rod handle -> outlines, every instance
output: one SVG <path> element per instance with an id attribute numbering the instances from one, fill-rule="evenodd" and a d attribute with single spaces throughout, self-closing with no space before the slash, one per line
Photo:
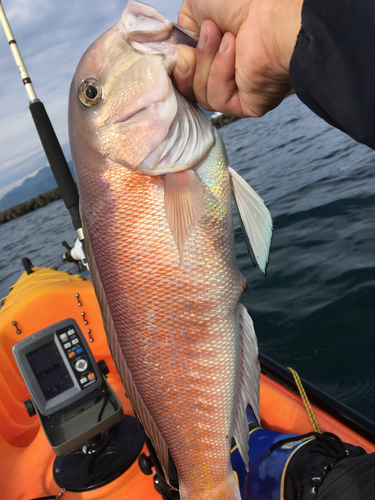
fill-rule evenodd
<path id="1" fill-rule="evenodd" d="M 80 218 L 78 206 L 79 206 L 79 196 L 73 178 L 58 140 L 46 111 L 43 103 L 37 99 L 30 103 L 29 107 L 43 147 L 57 184 L 64 202 L 72 217 L 74 227 L 76 230 L 82 227 L 82 223 Z"/>

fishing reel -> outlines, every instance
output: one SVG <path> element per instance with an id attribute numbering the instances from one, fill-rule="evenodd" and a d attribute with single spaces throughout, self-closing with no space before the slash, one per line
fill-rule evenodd
<path id="1" fill-rule="evenodd" d="M 88 261 L 84 247 L 83 239 L 82 241 L 76 238 L 73 247 L 70 247 L 68 243 L 64 240 L 61 244 L 68 250 L 63 255 L 62 262 L 74 263 L 77 272 L 80 272 L 80 270 L 89 269 Z"/>

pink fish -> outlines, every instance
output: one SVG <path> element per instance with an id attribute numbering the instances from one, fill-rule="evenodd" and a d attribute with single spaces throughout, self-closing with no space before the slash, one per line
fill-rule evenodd
<path id="1" fill-rule="evenodd" d="M 251 319 L 239 300 L 247 284 L 236 263 L 231 202 L 232 191 L 253 257 L 265 272 L 273 223 L 260 197 L 230 168 L 221 138 L 201 111 L 177 92 L 170 79 L 179 47 L 191 39 L 152 7 L 130 0 L 119 21 L 87 50 L 80 61 L 71 86 L 69 113 L 70 140 L 85 222 L 92 277 L 101 308 L 112 355 L 132 404 L 159 457 L 168 482 L 168 449 L 178 470 L 181 500 L 239 500 L 240 493 L 230 460 L 231 440 L 234 436 L 246 465 L 248 458 L 248 430 L 245 407 L 250 404 L 257 415 L 259 408 L 259 366 L 257 358 L 257 343 Z"/>

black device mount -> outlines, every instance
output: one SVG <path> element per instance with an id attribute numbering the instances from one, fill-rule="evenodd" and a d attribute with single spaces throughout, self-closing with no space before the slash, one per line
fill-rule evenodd
<path id="1" fill-rule="evenodd" d="M 68 318 L 31 335 L 14 345 L 13 352 L 20 371 L 31 396 L 25 403 L 26 409 L 31 417 L 37 415 L 50 445 L 57 456 L 53 466 L 53 474 L 58 485 L 70 491 L 86 491 L 100 487 L 112 481 L 125 472 L 136 459 L 142 448 L 144 440 L 135 417 L 128 415 L 123 416 L 121 403 L 105 378 L 109 371 L 104 360 L 96 361 L 80 329 L 74 319 Z"/>

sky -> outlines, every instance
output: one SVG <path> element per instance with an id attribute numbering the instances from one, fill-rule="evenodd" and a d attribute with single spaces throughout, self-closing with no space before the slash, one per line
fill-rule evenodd
<path id="1" fill-rule="evenodd" d="M 78 62 L 88 46 L 113 25 L 121 16 L 128 0 L 65 0 L 61 2 L 48 0 L 3 0 L 2 4 L 16 40 L 37 96 L 44 104 L 66 157 L 70 159 L 67 118 L 69 87 Z M 33 122 L 29 109 L 29 101 L 2 27 L 0 27 L 0 198 L 23 178 L 48 164 Z M 180 5 L 183 0 L 152 0 L 151 4 L 169 19 L 176 21 Z"/>

